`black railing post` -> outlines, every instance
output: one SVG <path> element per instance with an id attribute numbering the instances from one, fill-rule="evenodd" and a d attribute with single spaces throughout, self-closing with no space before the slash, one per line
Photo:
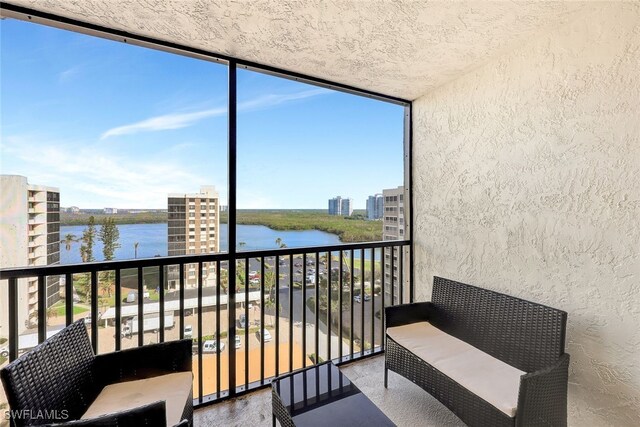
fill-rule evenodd
<path id="1" fill-rule="evenodd" d="M 250 313 L 248 309 L 249 305 L 249 260 L 248 257 L 245 261 L 245 303 L 244 307 L 245 323 L 245 377 L 244 381 L 245 383 L 245 389 L 248 389 L 249 383 L 249 342 L 250 318 Z M 261 358 L 263 358 L 263 353 L 261 353 Z"/>
<path id="2" fill-rule="evenodd" d="M 280 301 L 279 297 L 280 291 L 280 257 L 276 255 L 275 260 L 275 309 L 276 317 L 275 340 L 275 372 L 276 378 L 279 374 L 280 370 L 279 362 L 280 336 L 279 332 L 280 326 Z"/>
<path id="3" fill-rule="evenodd" d="M 354 351 L 354 283 L 355 279 L 354 260 L 354 253 L 353 248 L 350 252 L 350 291 L 350 355 L 350 359 L 353 359 Z M 362 300 L 363 296 L 363 290 L 361 287 L 360 293 L 361 303 L 362 307 L 364 303 Z"/>
<path id="4" fill-rule="evenodd" d="M 160 265 L 158 268 L 158 277 L 159 285 L 158 283 L 159 301 L 159 325 L 160 329 L 159 334 L 159 342 L 165 342 L 165 300 L 164 277 L 164 266 Z"/>
<path id="5" fill-rule="evenodd" d="M 262 256 L 261 261 L 260 298 L 260 326 L 263 330 L 266 329 L 265 324 L 265 301 L 264 286 L 265 260 Z M 264 373 L 265 369 L 264 362 L 264 338 L 261 341 L 260 353 L 261 357 L 260 362 L 260 383 L 264 385 Z M 247 259 L 247 263 L 250 261 Z"/>
<path id="6" fill-rule="evenodd" d="M 338 307 L 339 325 L 339 343 L 338 350 L 339 362 L 342 362 L 343 354 L 343 291 L 343 273 L 344 275 L 343 266 L 343 259 L 344 253 L 341 249 L 339 252 L 339 303 Z"/>
<path id="7" fill-rule="evenodd" d="M 319 362 L 319 331 L 320 327 L 319 306 L 319 271 L 320 267 L 319 260 L 319 252 L 316 252 L 315 255 L 315 349 L 314 347 L 315 354 L 315 358 L 314 363 L 317 365 Z"/>
<path id="8" fill-rule="evenodd" d="M 199 261 L 198 266 L 197 300 L 197 309 L 198 317 L 197 317 L 198 333 L 198 398 L 201 403 L 203 400 L 203 351 L 203 316 L 202 312 L 203 290 L 204 279 L 203 268 L 203 263 Z M 215 355 L 218 359 L 220 355 L 220 336 L 216 334 L 216 351 Z"/>
<path id="9" fill-rule="evenodd" d="M 302 286 L 302 367 L 305 368 L 306 366 L 306 355 L 307 351 L 306 346 L 306 313 L 307 309 L 306 304 L 306 294 L 307 284 L 306 277 L 307 270 L 306 266 L 307 262 L 307 255 L 306 251 L 303 255 L 303 263 Z"/>
<path id="10" fill-rule="evenodd" d="M 220 313 L 221 303 L 220 305 L 221 285 L 221 263 L 218 259 L 216 262 L 216 331 L 215 333 L 216 337 L 220 337 L 220 324 L 221 318 Z M 216 395 L 218 399 L 221 397 L 221 364 L 220 357 L 216 357 Z"/>
<path id="11" fill-rule="evenodd" d="M 179 295 L 180 317 L 179 321 L 180 327 L 179 335 L 180 339 L 184 339 L 184 318 L 185 308 L 184 301 L 185 297 L 184 274 L 184 264 L 180 262 L 179 267 Z"/>
<path id="12" fill-rule="evenodd" d="M 293 317 L 294 313 L 293 308 L 293 290 L 294 258 L 292 254 L 289 257 L 289 348 L 288 346 L 289 354 L 289 372 L 293 371 Z"/>
<path id="13" fill-rule="evenodd" d="M 375 300 L 375 291 L 376 287 L 375 276 L 376 250 L 375 248 L 371 248 L 371 336 L 371 353 L 373 353 L 375 349 Z"/>
<path id="14" fill-rule="evenodd" d="M 332 303 L 332 293 L 331 291 L 332 285 L 331 281 L 332 277 L 332 263 L 331 259 L 332 255 L 331 251 L 327 251 L 327 256 L 326 266 L 327 272 L 327 326 L 327 360 L 332 360 L 331 342 L 332 330 L 332 321 L 331 317 Z"/>
<path id="15" fill-rule="evenodd" d="M 228 238 L 229 270 L 228 301 L 227 305 L 228 313 L 228 335 L 230 343 L 235 343 L 236 329 L 236 254 L 237 232 L 236 228 L 237 198 L 237 77 L 237 64 L 235 60 L 230 60 L 228 66 L 228 175 Z M 229 345 L 229 396 L 233 398 L 236 394 L 236 350 L 235 345 Z"/>
<path id="16" fill-rule="evenodd" d="M 361 305 L 362 303 L 361 310 L 361 353 L 360 351 L 361 356 L 364 356 L 365 344 L 365 295 L 365 263 L 365 253 L 364 249 L 361 249 L 360 256 L 360 277 L 362 298 Z M 373 304 L 373 300 L 371 297 L 371 304 Z M 373 292 L 373 287 L 371 290 L 371 295 Z"/>
<path id="17" fill-rule="evenodd" d="M 73 285 L 73 277 L 71 273 L 65 273 L 65 310 L 66 324 L 67 326 L 73 323 L 74 318 L 73 317 L 73 298 L 74 294 Z"/>
<path id="18" fill-rule="evenodd" d="M 98 354 L 98 311 L 98 276 L 97 271 L 94 266 L 94 268 L 91 272 L 91 339 L 93 348 L 95 354 Z"/>
<path id="19" fill-rule="evenodd" d="M 18 279 L 12 276 L 8 281 L 8 299 L 9 321 L 9 360 L 12 361 L 18 357 L 19 346 L 18 319 Z"/>
<path id="20" fill-rule="evenodd" d="M 114 335 L 115 341 L 115 350 L 118 351 L 121 349 L 121 304 L 122 300 L 121 289 L 121 270 L 116 268 L 115 273 L 115 331 Z"/>
<path id="21" fill-rule="evenodd" d="M 42 276 L 38 276 L 38 285 L 37 304 L 38 308 L 37 313 L 38 314 L 37 318 L 38 342 L 41 343 L 46 339 L 46 312 L 47 308 L 46 303 L 47 298 L 46 291 L 46 277 L 41 275 Z"/>
<path id="22" fill-rule="evenodd" d="M 137 271 L 137 278 L 138 298 L 137 303 L 138 313 L 138 317 L 137 321 L 138 325 L 138 345 L 139 347 L 143 346 L 144 340 L 143 336 L 144 332 L 143 327 L 144 305 L 143 274 L 143 268 L 138 266 Z M 133 329 L 133 321 L 130 328 Z M 131 334 L 133 332 L 131 329 Z"/>

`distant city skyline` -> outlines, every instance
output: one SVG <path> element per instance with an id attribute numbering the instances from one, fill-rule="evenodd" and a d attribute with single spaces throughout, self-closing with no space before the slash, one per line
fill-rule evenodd
<path id="1" fill-rule="evenodd" d="M 26 176 L 31 181 L 61 188 L 62 207 L 96 208 L 165 209 L 167 195 L 211 184 L 219 188 L 221 205 L 227 205 L 227 67 L 218 64 L 6 18 L 0 22 L 2 59 L 1 65 L 3 114 L 0 120 L 0 173 Z M 326 199 L 332 195 L 349 193 L 356 209 L 364 209 L 368 195 L 402 184 L 404 173 L 403 153 L 404 109 L 400 106 L 245 70 L 238 70 L 238 130 L 237 205 L 239 209 L 326 209 Z"/>

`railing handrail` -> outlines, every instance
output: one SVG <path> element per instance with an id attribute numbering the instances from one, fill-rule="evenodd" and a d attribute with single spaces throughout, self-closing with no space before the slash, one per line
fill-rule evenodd
<path id="1" fill-rule="evenodd" d="M 125 260 L 104 261 L 70 264 L 16 267 L 0 269 L 0 280 L 7 280 L 11 278 L 23 278 L 41 276 L 49 276 L 80 273 L 85 273 L 93 271 L 108 271 L 122 269 L 145 267 L 153 267 L 204 262 L 229 261 L 230 257 L 227 252 L 191 255 L 163 256 Z M 292 247 L 262 250 L 244 251 L 239 251 L 235 254 L 237 259 L 260 257 L 268 257 L 296 255 L 301 253 L 347 251 L 353 249 L 364 249 L 410 245 L 410 240 L 389 240 L 385 241 L 346 243 L 331 245 L 300 247 Z"/>

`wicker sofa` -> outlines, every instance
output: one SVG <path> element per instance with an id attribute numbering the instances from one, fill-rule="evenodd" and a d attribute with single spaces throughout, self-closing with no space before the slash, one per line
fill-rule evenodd
<path id="1" fill-rule="evenodd" d="M 193 417 L 191 340 L 173 341 L 98 355 L 94 354 L 84 322 L 80 320 L 70 325 L 6 366 L 0 373 L 11 410 L 20 414 L 12 418 L 12 424 L 17 427 L 31 425 L 79 426 L 191 426 Z"/>
<path id="2" fill-rule="evenodd" d="M 384 385 L 388 387 L 388 370 L 394 371 L 422 387 L 446 406 L 469 426 L 567 426 L 567 394 L 569 355 L 564 352 L 565 342 L 566 312 L 499 293 L 434 276 L 432 301 L 386 307 L 386 341 Z"/>

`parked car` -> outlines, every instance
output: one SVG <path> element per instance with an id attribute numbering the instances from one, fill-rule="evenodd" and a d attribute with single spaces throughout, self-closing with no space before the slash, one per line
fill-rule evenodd
<path id="1" fill-rule="evenodd" d="M 246 315 L 243 313 L 241 313 L 239 319 L 239 327 L 243 329 L 247 328 L 246 327 Z"/>
<path id="2" fill-rule="evenodd" d="M 184 330 L 184 338 L 187 339 L 191 339 L 193 336 L 193 330 L 192 325 L 185 325 Z"/>
<path id="3" fill-rule="evenodd" d="M 224 342 L 220 342 L 220 348 L 218 351 L 217 346 L 217 341 L 215 340 L 208 340 L 203 343 L 202 350 L 203 353 L 217 353 L 215 352 L 223 351 L 225 347 L 225 343 Z"/>
<path id="4" fill-rule="evenodd" d="M 365 294 L 364 297 L 364 301 L 369 301 L 371 300 L 371 296 L 369 294 Z"/>
<path id="5" fill-rule="evenodd" d="M 241 340 L 239 335 L 236 335 L 235 338 L 235 348 L 238 349 L 241 347 Z"/>
<path id="6" fill-rule="evenodd" d="M 299 262 L 295 262 L 294 265 L 296 267 L 301 267 L 302 265 L 303 264 Z"/>
<path id="7" fill-rule="evenodd" d="M 306 264 L 308 266 L 314 265 L 315 261 L 314 263 L 314 260 L 310 259 L 307 259 Z"/>
<path id="8" fill-rule="evenodd" d="M 355 297 L 354 295 L 354 301 L 357 303 L 361 303 L 361 297 L 360 295 L 356 295 Z"/>
<path id="9" fill-rule="evenodd" d="M 268 330 L 266 329 L 261 330 L 263 331 L 262 333 L 264 337 L 264 342 L 268 342 L 271 341 L 272 337 Z M 256 330 L 256 336 L 259 342 L 260 340 L 261 342 L 261 334 L 259 329 L 257 332 Z"/>
<path id="10" fill-rule="evenodd" d="M 2 347 L 4 348 L 0 348 L 0 356 L 7 358 L 8 358 L 9 354 L 9 351 L 7 347 Z"/>

